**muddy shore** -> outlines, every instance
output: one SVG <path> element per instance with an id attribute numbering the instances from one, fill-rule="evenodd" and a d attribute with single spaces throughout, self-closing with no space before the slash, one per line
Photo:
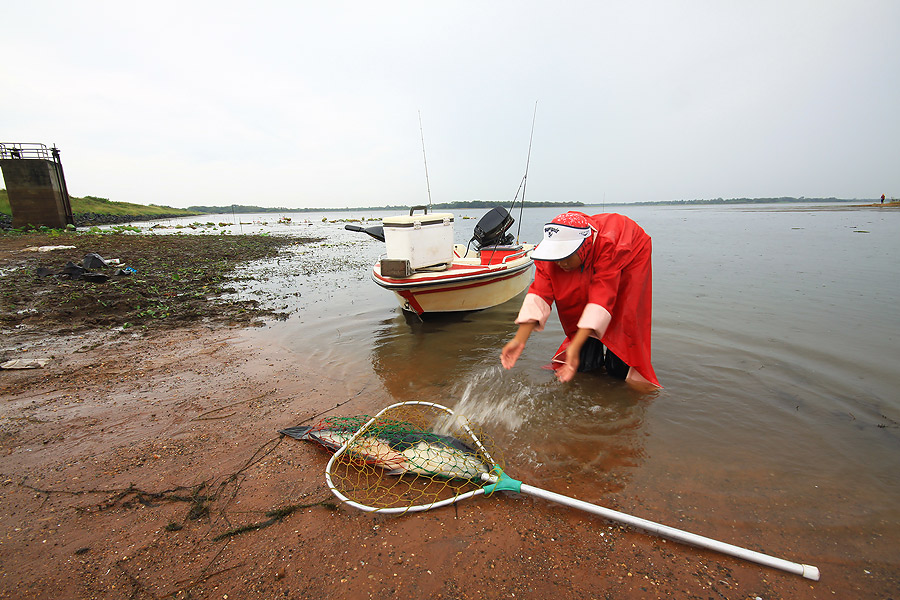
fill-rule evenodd
<path id="1" fill-rule="evenodd" d="M 144 328 L 92 323 L 91 310 L 82 310 L 83 326 L 36 327 L 4 327 L 0 358 L 47 359 L 43 368 L 0 371 L 0 598 L 207 598 L 214 599 L 273 598 L 626 598 L 741 599 L 870 597 L 846 582 L 815 582 L 667 541 L 525 497 L 473 500 L 430 512 L 399 517 L 373 516 L 336 505 L 321 476 L 328 456 L 322 449 L 279 436 L 277 429 L 339 412 L 348 398 L 336 380 L 288 350 L 271 344 L 249 319 L 213 318 L 217 309 L 209 306 L 198 319 L 149 320 Z M 0 236 L 0 271 L 23 259 L 20 250 L 36 241 Z M 120 245 L 103 252 L 126 256 L 130 237 L 107 240 Z M 616 496 L 597 499 L 617 509 Z"/>

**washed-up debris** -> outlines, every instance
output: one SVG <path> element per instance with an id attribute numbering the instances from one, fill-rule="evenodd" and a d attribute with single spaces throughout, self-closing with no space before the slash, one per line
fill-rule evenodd
<path id="1" fill-rule="evenodd" d="M 40 277 L 56 276 L 73 280 L 81 280 L 99 283 L 106 282 L 111 276 L 107 274 L 92 272 L 93 269 L 107 268 L 121 264 L 120 259 L 103 259 L 98 253 L 87 253 L 80 265 L 70 261 L 58 272 L 45 267 L 36 268 L 36 274 Z M 136 273 L 136 270 L 130 267 L 115 270 L 114 276 L 126 276 Z"/>
<path id="2" fill-rule="evenodd" d="M 70 279 L 77 280 L 82 278 L 82 276 L 88 271 L 84 267 L 77 265 L 70 261 L 66 263 L 66 264 L 60 273 L 62 275 L 67 275 Z"/>
<path id="3" fill-rule="evenodd" d="M 93 269 L 105 268 L 109 266 L 106 261 L 99 255 L 95 253 L 89 253 L 84 256 L 82 263 L 83 268 L 88 270 Z"/>
<path id="4" fill-rule="evenodd" d="M 77 246 L 63 245 L 48 245 L 46 246 L 34 246 L 25 248 L 20 251 L 24 252 L 31 251 L 46 252 L 65 249 L 73 249 Z"/>
<path id="5" fill-rule="evenodd" d="M 6 369 L 10 370 L 15 369 L 31 369 L 42 368 L 50 362 L 49 359 L 15 359 L 0 363 L 0 369 Z"/>

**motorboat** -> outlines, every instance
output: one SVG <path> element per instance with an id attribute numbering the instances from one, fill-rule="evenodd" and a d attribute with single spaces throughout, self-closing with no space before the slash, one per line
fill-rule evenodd
<path id="1" fill-rule="evenodd" d="M 381 226 L 366 228 L 345 224 L 346 229 L 365 233 L 386 243 L 386 253 L 373 265 L 372 278 L 376 284 L 394 293 L 402 309 L 421 315 L 426 314 L 481 310 L 505 303 L 526 289 L 533 279 L 533 263 L 530 254 L 535 245 L 517 243 L 513 235 L 506 232 L 515 221 L 506 209 L 500 206 L 491 209 L 478 223 L 468 244 L 454 244 L 454 217 L 452 213 L 429 213 L 426 206 L 411 207 L 408 215 L 383 219 Z"/>

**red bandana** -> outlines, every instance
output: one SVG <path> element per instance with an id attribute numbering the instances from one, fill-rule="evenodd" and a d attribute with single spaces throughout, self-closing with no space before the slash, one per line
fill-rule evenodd
<path id="1" fill-rule="evenodd" d="M 586 217 L 586 216 L 580 213 L 570 211 L 559 215 L 552 220 L 552 223 L 564 225 L 576 228 L 586 228 L 590 227 L 590 223 Z"/>

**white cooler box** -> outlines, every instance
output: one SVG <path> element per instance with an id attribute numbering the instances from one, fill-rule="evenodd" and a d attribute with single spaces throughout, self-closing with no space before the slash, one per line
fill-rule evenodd
<path id="1" fill-rule="evenodd" d="M 388 260 L 408 260 L 410 269 L 414 269 L 453 262 L 454 220 L 452 213 L 434 213 L 383 218 L 383 228 Z"/>

